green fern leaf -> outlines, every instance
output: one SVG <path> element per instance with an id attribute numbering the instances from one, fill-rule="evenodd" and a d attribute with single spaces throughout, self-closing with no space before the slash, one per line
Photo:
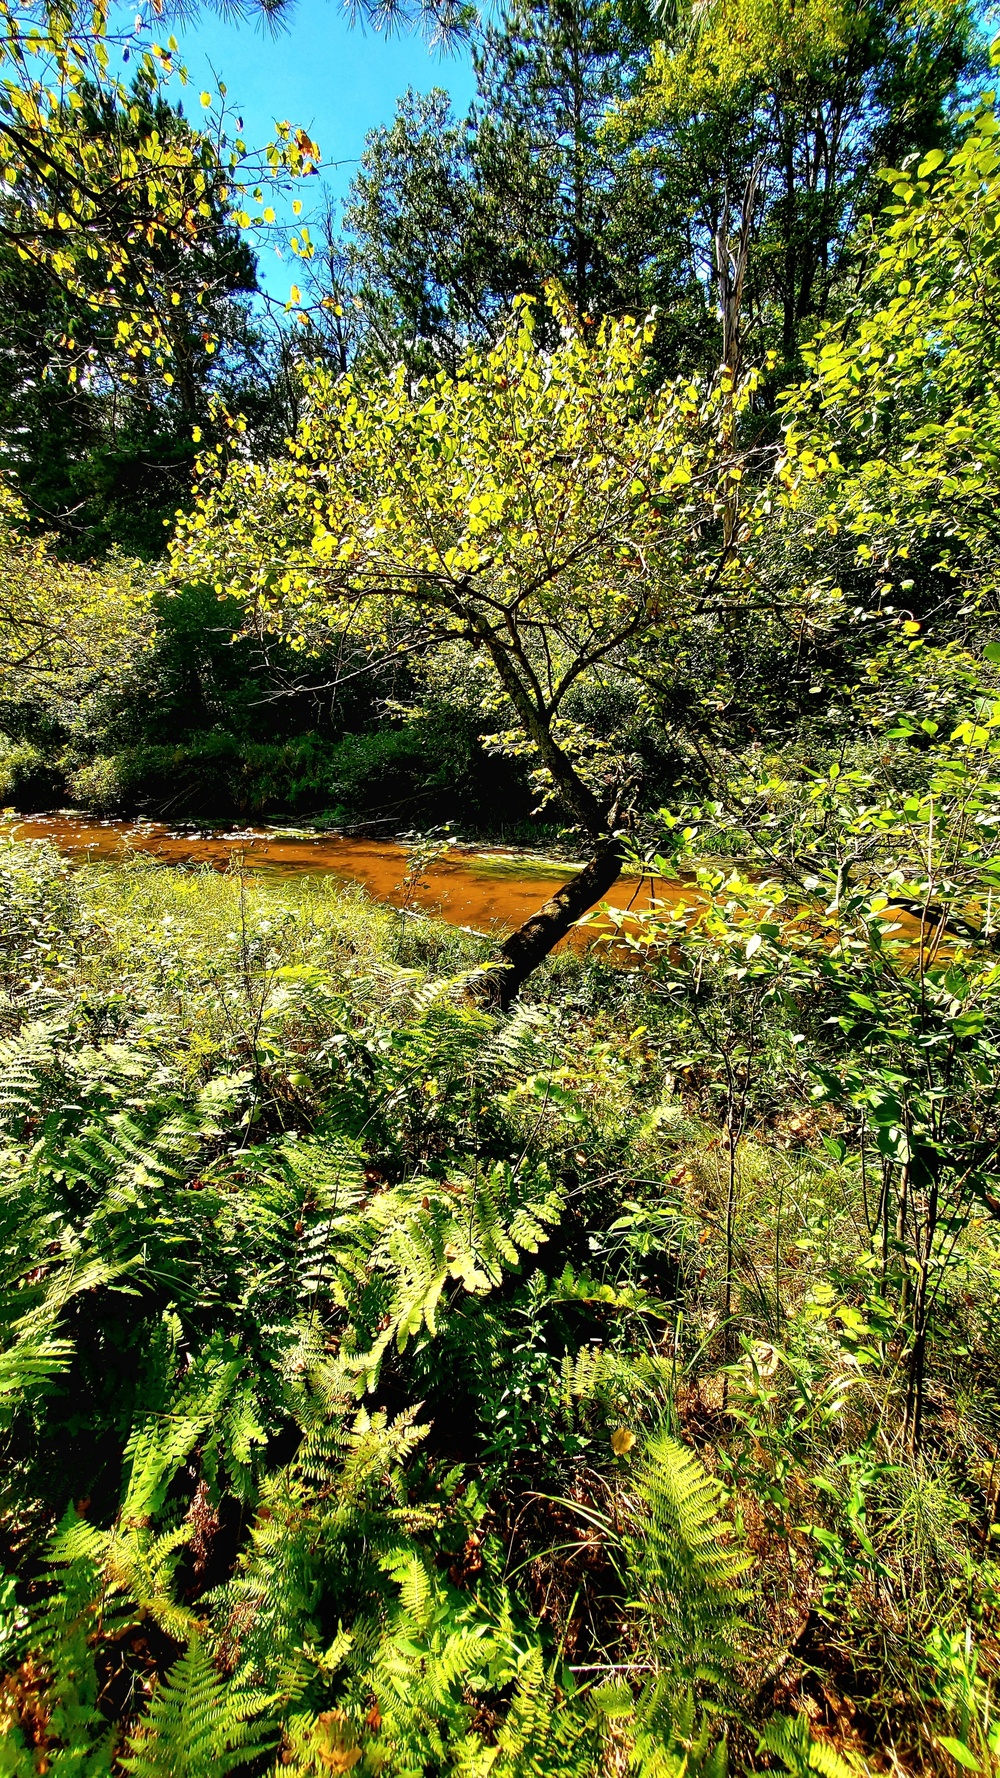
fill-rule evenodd
<path id="1" fill-rule="evenodd" d="M 629 1580 L 635 1591 L 633 1605 L 655 1629 L 659 1659 L 679 1676 L 720 1678 L 731 1665 L 740 1619 L 738 1611 L 746 1596 L 737 1584 L 752 1562 L 750 1557 L 733 1542 L 730 1528 L 722 1516 L 720 1488 L 689 1449 L 663 1430 L 651 1437 L 634 1484 L 641 1505 L 625 1543 Z"/>
<path id="2" fill-rule="evenodd" d="M 811 1778 L 815 1773 L 821 1778 L 862 1778 L 867 1767 L 853 1760 L 849 1762 L 827 1744 L 814 1737 L 807 1717 L 802 1712 L 793 1717 L 780 1715 L 773 1717 L 760 1735 L 759 1750 L 779 1758 L 792 1778 Z"/>
<path id="3" fill-rule="evenodd" d="M 129 1741 L 129 1752 L 121 1761 L 122 1769 L 134 1778 L 223 1778 L 251 1762 L 273 1745 L 274 1735 L 263 1738 L 243 1718 L 241 1700 L 214 1669 L 203 1644 L 194 1638 L 162 1682 Z"/>

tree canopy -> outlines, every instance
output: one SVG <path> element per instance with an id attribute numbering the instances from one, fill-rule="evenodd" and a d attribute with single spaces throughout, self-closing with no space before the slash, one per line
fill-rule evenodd
<path id="1" fill-rule="evenodd" d="M 607 322 L 590 328 L 557 296 L 550 297 L 546 319 L 559 331 L 555 346 L 539 340 L 534 302 L 521 298 L 506 334 L 485 353 L 468 348 L 456 369 L 412 385 L 403 366 L 383 380 L 340 378 L 320 369 L 309 379 L 307 411 L 288 457 L 264 466 L 206 458 L 198 508 L 179 525 L 171 566 L 174 578 L 211 580 L 218 595 L 248 602 L 261 623 L 307 644 L 326 629 L 372 637 L 374 650 L 468 648 L 491 669 L 488 701 L 508 722 L 503 744 L 530 751 L 543 779 L 574 822 L 602 846 L 589 889 L 594 900 L 621 869 L 616 817 L 628 792 L 628 767 L 572 717 L 574 694 L 609 670 L 641 677 L 644 659 L 677 650 L 693 631 L 718 632 L 753 606 L 748 547 L 787 497 L 780 480 L 768 482 L 768 459 L 738 442 L 739 421 L 753 384 L 736 389 L 725 374 L 713 381 L 652 381 L 653 322 Z M 791 594 L 785 621 L 808 617 L 810 594 Z M 511 992 L 519 978 L 509 958 Z"/>
<path id="2" fill-rule="evenodd" d="M 996 491 L 1000 458 L 995 391 L 999 365 L 996 296 L 1000 257 L 1000 127 L 991 93 L 969 117 L 963 142 L 949 154 L 940 148 L 882 172 L 888 199 L 885 223 L 871 249 L 863 310 L 839 326 L 820 331 L 805 356 L 811 382 L 787 396 L 788 415 L 803 429 L 838 439 L 849 473 L 847 510 L 864 548 L 876 554 L 890 582 L 914 590 L 906 562 L 914 551 L 936 550 L 941 569 L 954 577 L 959 593 L 977 600 L 992 597 L 997 569 Z"/>

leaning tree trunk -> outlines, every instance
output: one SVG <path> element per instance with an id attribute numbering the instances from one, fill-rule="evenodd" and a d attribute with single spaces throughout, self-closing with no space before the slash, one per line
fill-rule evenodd
<path id="1" fill-rule="evenodd" d="M 487 994 L 494 1005 L 506 1011 L 527 978 L 578 920 L 604 896 L 620 876 L 625 856 L 624 841 L 609 833 L 598 844 L 591 861 L 506 940 L 499 954 L 500 967 L 487 978 Z"/>
<path id="2" fill-rule="evenodd" d="M 620 877 L 625 854 L 624 842 L 614 832 L 620 799 L 609 810 L 582 779 L 553 736 L 554 705 L 546 704 L 528 663 L 517 645 L 512 648 L 486 620 L 474 612 L 462 612 L 471 632 L 491 656 L 499 678 L 551 778 L 552 787 L 567 812 L 596 845 L 590 862 L 504 942 L 496 968 L 490 971 L 480 991 L 483 998 L 506 1011 L 526 979 L 583 914 L 593 907 Z M 525 678 L 519 673 L 515 658 L 520 658 Z"/>

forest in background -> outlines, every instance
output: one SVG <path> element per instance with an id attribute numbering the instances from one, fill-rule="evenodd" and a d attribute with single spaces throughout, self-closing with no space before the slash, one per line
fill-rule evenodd
<path id="1" fill-rule="evenodd" d="M 0 863 L 0 1776 L 326 1778 L 713 1778 L 770 1771 L 841 1778 L 1000 1772 L 1000 1321 L 1000 627 L 997 623 L 1000 143 L 988 20 L 951 1 L 715 0 L 693 7 L 519 3 L 483 19 L 453 0 L 361 9 L 368 22 L 471 43 L 479 94 L 466 118 L 412 93 L 370 142 L 342 217 L 306 209 L 322 150 L 292 121 L 250 146 L 223 90 L 191 97 L 160 10 L 128 17 L 33 3 L 4 10 L 0 49 L 0 440 L 0 772 L 10 805 L 414 831 L 413 881 L 449 822 L 468 838 L 555 842 L 579 867 L 518 931 L 477 935 L 313 878 L 289 885 L 145 862 L 75 865 L 5 829 Z M 256 252 L 292 201 L 297 283 L 281 313 L 257 287 Z M 625 871 L 663 886 L 649 911 L 616 915 L 604 898 Z M 595 944 L 559 948 L 583 918 Z"/>
<path id="2" fill-rule="evenodd" d="M 403 96 L 394 125 L 371 135 L 344 212 L 313 215 L 294 312 L 260 296 L 252 235 L 234 222 L 219 169 L 205 185 L 197 255 L 186 255 L 166 232 L 128 283 L 169 294 L 170 384 L 152 361 L 123 350 L 118 311 L 93 302 L 106 272 L 98 259 L 71 290 L 12 234 L 0 247 L 0 446 L 30 523 L 65 561 L 140 561 L 151 603 L 147 622 L 71 687 L 23 670 L 0 687 L 1 795 L 20 809 L 59 806 L 200 820 L 289 816 L 390 832 L 448 822 L 470 836 L 549 841 L 558 825 L 539 816 L 526 767 L 489 743 L 497 728 L 475 673 L 405 646 L 373 664 L 363 636 L 347 664 L 342 643 L 310 634 L 308 660 L 219 603 L 205 581 L 157 578 L 175 511 L 190 508 L 198 446 L 231 438 L 224 416 L 240 415 L 242 449 L 264 459 L 277 454 L 303 414 L 302 368 L 319 362 L 369 383 L 401 361 L 411 379 L 498 339 L 515 297 L 557 283 L 580 316 L 658 315 L 652 356 L 658 378 L 711 374 L 723 358 L 762 375 L 753 399 L 753 433 L 761 450 L 780 433 L 779 392 L 803 372 L 802 351 L 821 325 L 856 310 L 872 228 L 887 200 L 880 169 L 957 142 L 962 107 L 987 81 L 984 43 L 964 8 L 872 7 L 846 32 L 846 12 L 809 11 L 788 31 L 763 7 L 735 35 L 725 10 L 692 49 L 666 63 L 654 20 L 575 0 L 571 5 L 524 5 L 494 19 L 473 44 L 478 94 L 466 118 L 451 117 L 445 93 Z M 626 731 L 648 809 L 676 791 L 708 788 L 697 744 L 685 732 L 697 708 L 729 705 L 728 739 L 738 746 L 825 723 L 829 685 L 870 648 L 864 624 L 830 633 L 790 677 L 783 637 L 759 632 L 728 637 L 726 657 L 695 657 L 668 692 L 630 685 L 614 672 L 576 692 L 577 718 L 608 746 Z M 188 154 L 201 152 L 198 133 L 141 65 L 128 89 L 127 134 L 158 128 Z M 864 611 L 888 603 L 877 553 L 867 576 L 854 565 L 851 595 Z M 812 571 L 806 539 L 779 571 L 786 579 Z M 141 228 L 145 192 L 114 226 Z M 99 137 L 102 98 L 80 85 Z"/>

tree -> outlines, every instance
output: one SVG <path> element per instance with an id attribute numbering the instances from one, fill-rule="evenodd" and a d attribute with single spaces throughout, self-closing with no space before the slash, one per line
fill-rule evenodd
<path id="1" fill-rule="evenodd" d="M 206 127 L 194 131 L 162 100 L 161 85 L 175 74 L 186 81 L 175 38 L 160 43 L 149 35 L 164 15 L 158 0 L 123 21 L 110 14 L 103 0 L 90 9 L 71 0 L 28 0 L 21 6 L 4 5 L 0 47 L 0 247 L 11 265 L 22 264 L 35 301 L 68 306 L 73 332 L 63 332 L 69 381 L 79 375 L 81 316 L 89 314 L 104 342 L 98 357 L 106 369 L 107 345 L 118 355 L 120 379 L 131 365 L 147 385 L 152 372 L 177 390 L 189 421 L 193 404 L 190 376 L 191 345 L 199 336 L 209 354 L 215 347 L 208 310 L 217 295 L 219 265 L 240 253 L 217 254 L 221 204 L 236 229 L 267 229 L 276 223 L 267 188 L 283 177 L 315 173 L 319 150 L 304 131 L 279 122 L 274 140 L 258 153 L 248 152 L 241 118 L 230 116 L 221 83 L 218 94 L 202 93 Z M 418 24 L 436 41 L 447 43 L 467 34 L 473 14 L 466 0 L 352 0 L 349 13 L 387 31 Z M 219 0 L 215 9 L 276 28 L 292 11 L 293 0 Z M 207 308 L 194 332 L 181 330 L 184 348 L 179 355 L 176 307 L 192 297 Z M 135 57 L 139 71 L 131 92 L 112 70 L 112 56 L 123 66 Z M 293 244 L 305 260 L 312 252 L 305 226 Z M 178 0 L 178 16 L 197 14 L 199 0 Z"/>
<path id="2" fill-rule="evenodd" d="M 842 518 L 859 538 L 859 551 L 881 574 L 883 589 L 919 613 L 921 590 L 928 608 L 940 603 L 943 585 L 978 601 L 995 590 L 1000 560 L 997 491 L 1000 474 L 1000 429 L 995 402 L 1000 353 L 996 291 L 1000 282 L 1000 125 L 991 93 L 967 118 L 966 137 L 950 156 L 938 149 L 883 175 L 893 199 L 872 245 L 865 282 L 853 315 L 821 332 L 805 356 L 809 380 L 788 392 L 784 403 L 789 451 L 837 448 L 845 467 L 835 491 Z M 919 559 L 934 568 L 922 590 L 914 581 Z"/>
<path id="3" fill-rule="evenodd" d="M 0 52 L 0 241 L 73 300 L 114 316 L 117 344 L 135 361 L 148 360 L 170 380 L 171 339 L 170 312 L 177 293 L 159 277 L 149 255 L 169 242 L 190 267 L 205 262 L 203 238 L 213 227 L 211 192 L 232 203 L 232 218 L 241 228 L 274 224 L 264 188 L 282 173 L 295 177 L 317 171 L 318 148 L 303 130 L 278 123 L 275 140 L 258 154 L 248 154 L 240 118 L 229 118 L 221 85 L 212 132 L 164 129 L 155 101 L 162 81 L 177 73 L 186 81 L 175 38 L 148 41 L 149 32 L 165 15 L 160 0 L 132 15 L 128 24 L 115 19 L 104 0 L 89 8 L 72 0 L 29 0 L 17 7 L 4 0 Z M 435 42 L 446 44 L 467 36 L 475 15 L 469 0 L 347 0 L 348 15 L 387 32 L 418 26 Z M 295 0 L 203 0 L 213 9 L 276 28 L 286 22 Z M 111 69 L 112 50 L 124 64 L 136 55 L 148 102 L 139 105 Z M 177 0 L 177 16 L 196 16 L 202 0 Z M 299 249 L 309 257 L 308 229 L 303 229 Z M 201 94 L 202 106 L 212 108 L 212 94 Z"/>
<path id="4" fill-rule="evenodd" d="M 436 359 L 453 367 L 464 340 L 487 338 L 496 327 L 498 303 L 533 285 L 536 274 L 528 258 L 518 250 L 516 218 L 506 234 L 477 183 L 474 141 L 466 125 L 455 121 L 447 95 L 439 89 L 422 98 L 410 92 L 400 101 L 393 126 L 370 136 L 343 220 L 349 234 L 347 263 L 362 330 L 354 350 L 390 367 L 400 356 L 425 369 Z M 335 267 L 329 263 L 323 267 L 325 290 L 340 296 Z"/>
<path id="5" fill-rule="evenodd" d="M 873 171 L 881 162 L 948 143 L 957 97 L 982 60 L 969 10 L 936 1 L 916 13 L 896 0 L 870 0 L 862 9 L 823 0 L 723 0 L 667 21 L 607 0 L 513 0 L 475 50 L 478 96 L 465 120 L 454 118 L 444 95 L 406 96 L 390 129 L 372 135 L 345 214 L 351 295 L 367 323 L 357 348 L 385 364 L 402 355 L 417 368 L 454 363 L 464 344 L 494 338 L 512 297 L 558 278 L 580 310 L 598 316 L 661 310 L 655 352 L 666 374 L 724 359 L 738 376 L 740 359 L 761 363 L 772 348 L 788 368 L 818 318 L 835 312 L 847 285 L 859 220 L 879 201 Z"/>
<path id="6" fill-rule="evenodd" d="M 532 754 L 544 784 L 592 847 L 587 867 L 502 947 L 500 999 L 506 1005 L 531 970 L 617 878 L 625 853 L 620 825 L 631 790 L 629 762 L 571 717 L 573 692 L 611 671 L 636 675 L 651 652 L 667 659 L 695 632 L 710 640 L 735 612 L 745 621 L 752 606 L 744 554 L 764 513 L 781 507 L 780 486 L 741 507 L 739 491 L 748 460 L 733 442 L 732 420 L 748 396 L 721 379 L 710 385 L 682 379 L 653 391 L 647 378 L 654 324 L 625 321 L 588 329 L 554 296 L 545 319 L 560 332 L 551 351 L 539 343 L 534 302 L 522 298 L 500 343 L 483 353 L 468 349 L 455 376 L 442 372 L 411 389 L 403 368 L 377 383 L 317 370 L 308 384 L 308 410 L 289 458 L 264 465 L 208 460 L 197 510 L 179 525 L 172 572 L 250 601 L 261 624 L 308 645 L 332 626 L 348 636 L 367 629 L 373 649 L 463 647 L 491 672 L 490 706 L 508 726 L 498 743 Z"/>
<path id="7" fill-rule="evenodd" d="M 136 565 L 116 558 L 99 570 L 59 562 L 45 537 L 25 537 L 25 509 L 7 483 L 0 480 L 0 693 L 6 702 L 43 696 L 80 697 L 92 681 L 142 644 L 150 619 L 150 588 Z"/>
<path id="8" fill-rule="evenodd" d="M 469 0 L 344 0 L 345 9 L 351 22 L 368 23 L 376 30 L 390 35 L 397 31 L 419 29 L 432 44 L 448 46 L 467 37 L 476 20 L 476 10 Z M 257 0 L 258 4 L 272 8 L 283 17 L 294 9 L 294 0 Z"/>
<path id="9" fill-rule="evenodd" d="M 537 256 L 536 278 L 557 277 L 580 313 L 619 314 L 628 309 L 645 311 L 657 297 L 649 275 L 660 235 L 654 187 L 601 129 L 610 108 L 620 100 L 644 62 L 641 46 L 623 27 L 606 0 L 513 0 L 498 26 L 487 28 L 476 61 L 478 95 L 470 120 L 476 131 L 479 162 L 494 188 L 501 215 L 508 215 L 522 165 L 537 168 L 541 205 L 530 246 Z"/>
<path id="10" fill-rule="evenodd" d="M 692 269 L 704 287 L 718 286 L 721 310 L 740 282 L 739 324 L 749 355 L 759 362 L 772 347 L 790 367 L 805 336 L 836 302 L 853 257 L 852 236 L 861 218 L 879 203 L 873 173 L 888 160 L 948 145 L 957 95 L 981 65 L 982 54 L 969 8 L 931 3 L 916 10 L 892 0 L 867 0 L 861 7 L 832 0 L 717 0 L 698 14 L 683 11 L 665 40 L 654 46 L 650 68 L 623 120 L 638 150 L 658 162 L 663 177 L 689 211 Z"/>
<path id="11" fill-rule="evenodd" d="M 248 227 L 252 219 L 244 201 L 264 220 L 264 176 L 305 173 L 314 166 L 317 150 L 305 133 L 278 125 L 277 139 L 260 158 L 250 157 L 238 131 L 231 139 L 224 111 L 215 119 L 214 134 L 182 126 L 176 114 L 158 103 L 161 84 L 176 68 L 176 46 L 142 48 L 137 88 L 130 90 L 110 73 L 110 45 L 126 53 L 129 41 L 110 37 L 103 9 L 83 19 L 71 11 L 37 4 L 6 16 L 7 28 L 0 42 L 0 146 L 5 179 L 0 200 L 0 243 L 76 306 L 105 318 L 122 358 L 161 373 L 168 385 L 175 379 L 173 310 L 181 300 L 176 275 L 183 264 L 188 291 L 200 276 L 205 296 L 213 291 L 219 203 L 230 205 L 234 223 Z"/>
<path id="12" fill-rule="evenodd" d="M 230 217 L 220 175 L 204 189 L 209 212 L 198 253 L 187 253 L 174 239 L 158 238 L 147 248 L 142 292 L 131 286 L 126 298 L 138 311 L 153 283 L 172 299 L 163 305 L 163 326 L 169 336 L 169 371 L 158 375 L 145 360 L 121 353 L 115 312 L 102 307 L 103 266 L 82 256 L 77 269 L 88 296 L 74 295 L 8 245 L 0 248 L 0 440 L 28 507 L 48 528 L 60 531 L 64 550 L 81 557 L 99 553 L 115 541 L 144 556 L 163 552 L 164 526 L 187 495 L 195 452 L 193 428 L 210 429 L 213 395 L 223 391 L 230 407 L 246 408 L 262 383 L 260 327 L 252 322 L 246 300 L 257 288 L 254 256 Z M 163 140 L 196 145 L 196 131 L 141 77 L 133 83 L 129 117 L 121 119 L 107 96 L 82 89 L 83 104 L 98 108 L 109 129 L 139 144 L 154 128 Z"/>
<path id="13" fill-rule="evenodd" d="M 843 1136 L 824 1138 L 832 1154 L 846 1156 L 852 1128 L 861 1132 L 865 1213 L 882 1300 L 897 1299 L 904 1431 L 913 1451 L 921 1442 L 928 1343 L 953 1334 L 942 1301 L 959 1234 L 976 1215 L 1000 1220 L 1000 1127 L 996 1088 L 1000 1021 L 994 906 L 1000 869 L 1000 785 L 997 774 L 1000 703 L 982 683 L 982 663 L 968 662 L 976 715 L 954 724 L 903 718 L 874 732 L 870 752 L 822 771 L 754 778 L 752 760 L 728 798 L 729 831 L 746 856 L 749 878 L 702 870 L 698 908 L 667 903 L 640 921 L 640 946 L 661 960 L 659 973 L 700 1032 L 723 1058 L 730 1161 L 743 1127 L 754 1071 L 761 1074 L 764 1005 L 784 1002 L 793 1019 L 779 1025 L 787 1066 L 812 1076 L 812 1097 L 844 1113 Z M 690 868 L 704 845 L 709 810 L 687 807 L 668 814 L 671 854 L 649 862 L 650 869 L 672 877 L 681 861 Z M 910 672 L 905 649 L 897 670 L 903 683 Z M 856 732 L 864 733 L 863 711 L 856 711 Z"/>
<path id="14" fill-rule="evenodd" d="M 622 98 L 643 62 L 641 49 L 603 0 L 513 0 L 475 51 L 478 96 L 465 120 L 455 119 L 444 92 L 403 98 L 392 127 L 372 134 L 344 216 L 353 275 L 352 291 L 367 322 L 368 346 L 381 363 L 403 356 L 422 369 L 441 361 L 453 368 L 465 344 L 496 338 L 516 294 L 540 295 L 547 279 L 558 279 L 580 311 L 596 316 L 646 312 L 657 303 L 670 312 L 660 326 L 676 333 L 675 314 L 691 300 L 674 275 L 681 260 L 675 223 L 652 171 L 602 128 L 610 107 Z"/>

